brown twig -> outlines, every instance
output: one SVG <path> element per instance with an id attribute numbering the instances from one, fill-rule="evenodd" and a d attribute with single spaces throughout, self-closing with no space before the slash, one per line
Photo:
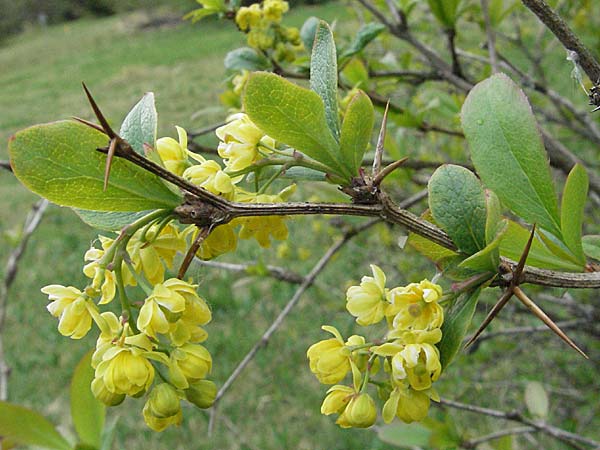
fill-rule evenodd
<path id="1" fill-rule="evenodd" d="M 20 260 L 26 250 L 29 239 L 38 226 L 49 203 L 47 200 L 43 199 L 34 204 L 25 220 L 21 238 L 18 244 L 10 255 L 7 261 L 3 280 L 0 284 L 0 401 L 6 401 L 8 392 L 8 380 L 10 369 L 6 363 L 4 356 L 2 334 L 5 322 L 7 312 L 8 292 L 18 272 Z"/>
<path id="2" fill-rule="evenodd" d="M 10 164 L 10 161 L 4 160 L 0 160 L 0 168 L 6 170 L 10 172 L 12 172 L 12 168 Z"/>
<path id="3" fill-rule="evenodd" d="M 581 67 L 586 73 L 591 81 L 595 83 L 600 79 L 600 65 L 594 56 L 573 32 L 565 21 L 543 0 L 522 0 L 523 4 L 534 13 L 559 40 L 567 50 L 576 52 L 579 58 L 579 63 Z"/>
<path id="4" fill-rule="evenodd" d="M 571 445 L 575 443 L 579 443 L 590 446 L 594 448 L 600 448 L 600 442 L 576 434 L 553 426 L 541 421 L 536 421 L 523 417 L 521 413 L 517 412 L 507 412 L 476 406 L 442 398 L 439 403 L 444 406 L 462 410 L 478 414 L 521 423 L 536 429 L 541 432 Z"/>

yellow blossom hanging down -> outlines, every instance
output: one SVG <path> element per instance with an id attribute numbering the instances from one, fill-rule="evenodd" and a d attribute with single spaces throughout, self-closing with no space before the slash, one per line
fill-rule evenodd
<path id="1" fill-rule="evenodd" d="M 161 383 L 153 388 L 143 409 L 144 420 L 149 427 L 155 431 L 162 431 L 171 425 L 180 425 L 182 421 L 182 413 L 180 401 L 180 397 L 174 387 L 167 383 Z"/>
<path id="2" fill-rule="evenodd" d="M 156 141 L 156 149 L 166 169 L 179 176 L 183 174 L 186 168 L 190 166 L 188 158 L 191 155 L 187 148 L 188 140 L 187 133 L 183 128 L 176 126 L 178 137 L 178 141 L 170 137 L 165 137 L 161 138 Z"/>
<path id="3" fill-rule="evenodd" d="M 407 328 L 418 329 L 432 329 L 441 327 L 443 320 L 443 308 L 437 303 L 443 293 L 441 287 L 427 280 L 424 280 L 419 283 L 412 283 L 405 287 L 400 287 L 393 289 L 390 293 L 390 298 L 392 305 L 386 310 L 386 315 L 393 320 L 392 324 L 393 328 L 407 329 Z"/>
<path id="4" fill-rule="evenodd" d="M 92 327 L 92 315 L 99 315 L 96 305 L 89 299 L 87 295 L 76 288 L 71 286 L 67 287 L 59 285 L 48 285 L 41 289 L 42 292 L 48 295 L 51 302 L 47 307 L 52 316 L 59 318 L 58 330 L 62 335 L 77 339 L 83 338 Z"/>
<path id="5" fill-rule="evenodd" d="M 389 290 L 385 288 L 386 277 L 382 270 L 376 265 L 370 265 L 374 277 L 364 276 L 361 280 L 360 286 L 353 286 L 349 288 L 346 295 L 347 299 L 346 309 L 354 316 L 357 317 L 357 323 L 364 326 L 374 324 L 380 322 L 384 316 L 389 303 L 387 297 Z"/>

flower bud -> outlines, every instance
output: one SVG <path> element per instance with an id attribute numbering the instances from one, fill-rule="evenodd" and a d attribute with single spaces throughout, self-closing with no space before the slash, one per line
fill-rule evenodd
<path id="1" fill-rule="evenodd" d="M 161 418 L 167 418 L 176 415 L 180 409 L 180 399 L 174 387 L 167 383 L 161 383 L 153 388 L 153 389 L 150 393 L 148 401 L 148 407 L 154 417 Z"/>
<path id="2" fill-rule="evenodd" d="M 343 415 L 345 418 L 348 425 L 357 428 L 367 428 L 374 424 L 377 417 L 377 413 L 374 401 L 367 393 L 361 393 L 351 399 L 346 408 Z"/>
<path id="3" fill-rule="evenodd" d="M 101 378 L 95 378 L 91 384 L 91 389 L 94 396 L 100 401 L 107 406 L 116 406 L 123 402 L 125 398 L 125 394 L 116 394 L 109 391 L 104 384 Z"/>
<path id="4" fill-rule="evenodd" d="M 200 380 L 190 385 L 190 387 L 184 391 L 187 400 L 191 403 L 200 408 L 205 409 L 211 407 L 216 398 L 217 392 L 217 387 L 212 381 L 206 380 Z"/>

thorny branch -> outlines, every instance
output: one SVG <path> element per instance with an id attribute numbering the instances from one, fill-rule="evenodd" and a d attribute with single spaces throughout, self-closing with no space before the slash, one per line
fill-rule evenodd
<path id="1" fill-rule="evenodd" d="M 6 318 L 7 311 L 8 293 L 11 286 L 14 281 L 18 271 L 19 266 L 19 262 L 27 246 L 29 239 L 38 226 L 49 203 L 47 200 L 43 199 L 34 204 L 27 216 L 24 225 L 21 238 L 18 244 L 9 256 L 5 269 L 4 277 L 0 285 L 0 401 L 6 401 L 8 393 L 8 378 L 11 371 L 4 358 L 2 334 Z"/>

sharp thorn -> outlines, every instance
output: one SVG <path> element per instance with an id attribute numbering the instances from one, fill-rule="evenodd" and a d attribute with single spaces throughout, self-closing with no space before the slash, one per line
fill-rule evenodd
<path id="1" fill-rule="evenodd" d="M 529 254 L 534 237 L 535 236 L 536 224 L 533 225 L 529 238 L 513 274 L 513 278 L 512 285 L 516 287 L 519 283 L 527 258 Z"/>
<path id="2" fill-rule="evenodd" d="M 482 333 L 485 329 L 498 314 L 506 304 L 513 294 L 513 290 L 509 287 L 502 295 L 498 301 L 491 310 L 486 317 L 478 329 L 465 345 L 465 349 L 466 348 L 473 344 L 476 340 Z"/>
<path id="3" fill-rule="evenodd" d="M 84 82 L 82 84 L 83 88 L 85 92 L 89 102 L 97 118 L 104 130 L 105 134 L 107 134 L 111 139 L 117 137 L 117 135 L 112 129 L 105 118 Z"/>
<path id="4" fill-rule="evenodd" d="M 536 304 L 517 286 L 514 289 L 515 296 L 547 326 L 557 335 L 571 347 L 583 356 L 584 358 L 589 359 L 589 357 L 568 337 L 544 311 Z"/>
<path id="5" fill-rule="evenodd" d="M 384 168 L 377 174 L 373 180 L 373 186 L 379 186 L 387 176 L 404 164 L 408 160 L 408 156 L 401 159 L 393 162 Z"/>
<path id="6" fill-rule="evenodd" d="M 387 124 L 388 113 L 390 101 L 388 99 L 384 113 L 380 130 L 376 147 L 373 164 L 372 173 L 372 177 L 377 177 L 381 169 L 381 164 L 383 155 Z"/>
<path id="7" fill-rule="evenodd" d="M 110 172 L 114 155 L 116 150 L 117 140 L 116 138 L 112 138 L 110 142 L 108 149 L 106 163 L 105 165 L 104 182 L 103 190 L 106 191 L 108 184 Z"/>
<path id="8" fill-rule="evenodd" d="M 103 133 L 104 134 L 106 134 L 105 130 L 100 126 L 94 123 L 78 117 L 72 117 L 72 119 L 77 121 L 94 129 Z"/>

